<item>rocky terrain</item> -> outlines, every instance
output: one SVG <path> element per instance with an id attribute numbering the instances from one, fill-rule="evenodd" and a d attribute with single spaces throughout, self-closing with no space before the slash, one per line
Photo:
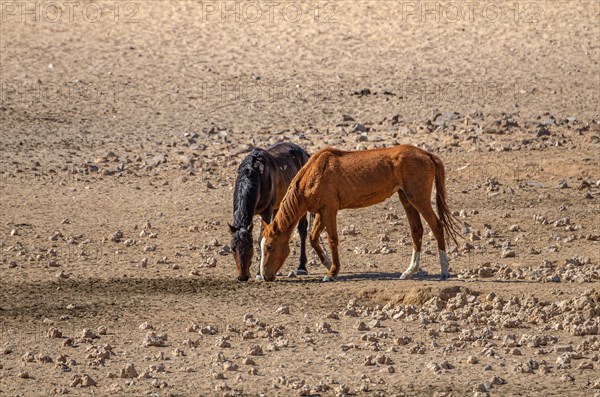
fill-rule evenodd
<path id="1" fill-rule="evenodd" d="M 354 396 L 600 396 L 600 93 L 599 61 L 600 5 L 594 1 L 474 2 L 468 17 L 436 2 L 285 2 L 275 5 L 247 2 L 178 2 L 89 2 L 69 15 L 63 3 L 60 23 L 55 5 L 42 1 L 36 18 L 3 1 L 0 29 L 0 139 L 2 150 L 0 160 L 0 396 L 86 395 L 177 396 L 299 395 Z M 292 252 L 276 282 L 238 282 L 228 239 L 236 167 L 253 146 L 263 147 L 279 141 L 294 141 L 313 153 L 326 145 L 355 150 L 409 143 L 439 154 L 446 166 L 449 205 L 460 222 L 462 239 L 448 250 L 452 278 L 440 283 L 436 241 L 426 227 L 421 272 L 410 282 L 397 279 L 410 262 L 411 242 L 405 213 L 395 196 L 379 206 L 339 213 L 341 273 L 338 283 L 320 283 L 325 271 L 310 252 L 309 277 L 294 277 L 300 242 L 292 238 Z"/>

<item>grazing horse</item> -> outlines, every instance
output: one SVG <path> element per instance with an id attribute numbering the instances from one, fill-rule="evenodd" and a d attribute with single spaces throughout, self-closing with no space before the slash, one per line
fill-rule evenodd
<path id="1" fill-rule="evenodd" d="M 266 281 L 273 281 L 289 253 L 289 241 L 295 224 L 307 211 L 316 214 L 311 230 L 310 242 L 322 262 L 329 270 L 323 281 L 334 281 L 340 270 L 338 250 L 337 212 L 342 209 L 362 208 L 382 202 L 397 192 L 408 218 L 413 242 L 413 252 L 410 264 L 400 278 L 407 279 L 419 271 L 423 229 L 420 216 L 428 223 L 437 241 L 442 281 L 449 277 L 449 264 L 445 249 L 444 231 L 456 243 L 456 225 L 446 202 L 444 165 L 438 156 L 413 146 L 401 145 L 394 147 L 360 151 L 343 151 L 328 147 L 314 154 L 293 180 L 272 223 L 263 225 L 263 238 L 261 244 L 261 274 Z M 327 231 L 332 257 L 332 261 L 325 255 L 319 244 L 319 237 L 323 229 Z M 434 183 L 436 188 L 436 202 L 438 216 L 434 213 L 430 200 Z"/>
<path id="2" fill-rule="evenodd" d="M 247 281 L 250 276 L 250 267 L 253 254 L 253 247 L 252 232 L 254 215 L 260 215 L 263 222 L 270 222 L 274 214 L 277 210 L 291 181 L 304 164 L 308 161 L 309 155 L 300 147 L 292 143 L 277 143 L 265 149 L 254 148 L 250 154 L 243 159 L 237 171 L 237 178 L 235 184 L 233 210 L 233 225 L 228 225 L 232 236 L 231 245 L 238 272 L 238 280 Z M 297 219 L 301 243 L 300 262 L 297 274 L 308 274 L 306 267 L 306 251 L 307 221 L 305 216 Z"/>

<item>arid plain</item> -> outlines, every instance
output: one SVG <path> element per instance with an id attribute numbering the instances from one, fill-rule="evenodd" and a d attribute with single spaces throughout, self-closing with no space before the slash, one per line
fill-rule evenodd
<path id="1" fill-rule="evenodd" d="M 376 396 L 600 396 L 600 44 L 600 4 L 596 1 L 534 1 L 454 2 L 355 1 L 205 2 L 1 2 L 0 47 L 1 106 L 0 233 L 0 396 L 92 395 L 137 396 L 337 395 Z M 446 165 L 449 204 L 461 223 L 462 240 L 449 248 L 451 279 L 441 283 L 435 241 L 426 226 L 422 271 L 413 281 L 397 279 L 410 262 L 411 246 L 406 216 L 396 196 L 374 207 L 339 213 L 341 276 L 337 283 L 320 283 L 325 272 L 310 253 L 309 277 L 288 277 L 298 261 L 298 238 L 292 238 L 292 253 L 276 282 L 237 282 L 227 223 L 232 221 L 233 186 L 238 164 L 253 146 L 264 147 L 279 141 L 293 141 L 312 153 L 326 146 L 355 150 L 409 143 L 438 154 Z"/>

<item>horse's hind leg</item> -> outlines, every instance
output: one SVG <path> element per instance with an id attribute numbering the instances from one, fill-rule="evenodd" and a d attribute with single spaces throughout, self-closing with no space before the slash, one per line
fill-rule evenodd
<path id="1" fill-rule="evenodd" d="M 439 258 L 441 269 L 440 279 L 445 280 L 449 278 L 449 263 L 447 255 L 445 251 L 445 242 L 443 226 L 433 210 L 428 196 L 426 200 L 420 200 L 420 203 L 415 200 L 410 200 L 411 204 L 416 208 L 426 221 L 430 227 L 437 241 L 439 253 Z"/>
<path id="2" fill-rule="evenodd" d="M 297 275 L 309 275 L 306 266 L 307 259 L 306 252 L 306 243 L 308 223 L 306 214 L 299 222 L 297 229 L 299 234 L 300 240 L 300 259 L 299 266 L 296 272 Z"/>
<path id="3" fill-rule="evenodd" d="M 324 252 L 320 244 L 320 236 L 322 231 L 324 227 L 321 217 L 320 213 L 316 213 L 314 219 L 313 224 L 311 228 L 310 237 L 310 242 L 312 247 L 317 254 L 322 264 L 329 270 L 331 267 L 331 261 Z"/>
<path id="4" fill-rule="evenodd" d="M 413 249 L 411 261 L 408 267 L 399 278 L 401 279 L 409 279 L 420 270 L 420 258 L 423 232 L 423 228 L 419 212 L 411 204 L 403 191 L 399 189 L 398 193 L 401 203 L 407 215 L 413 243 Z"/>

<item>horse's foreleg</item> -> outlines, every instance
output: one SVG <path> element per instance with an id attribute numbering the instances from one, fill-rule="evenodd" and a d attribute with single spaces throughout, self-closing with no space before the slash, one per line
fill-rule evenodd
<path id="1" fill-rule="evenodd" d="M 300 259 L 299 266 L 295 274 L 302 275 L 309 275 L 306 266 L 307 259 L 306 252 L 306 247 L 307 229 L 308 225 L 307 216 L 305 215 L 299 222 L 297 230 L 299 234 L 300 240 Z"/>
<path id="2" fill-rule="evenodd" d="M 321 262 L 328 270 L 331 268 L 331 261 L 324 252 L 320 244 L 320 235 L 324 227 L 321 218 L 321 214 L 317 213 L 314 218 L 313 224 L 311 228 L 310 237 L 310 242 L 312 247 L 315 251 Z"/>
<path id="3" fill-rule="evenodd" d="M 268 224 L 270 223 L 273 216 L 274 216 L 274 212 L 271 208 L 267 208 L 264 212 L 260 214 L 262 220 Z M 259 264 L 262 257 L 263 254 L 261 248 L 260 250 L 263 230 L 262 221 L 261 223 L 260 229 L 257 241 L 257 246 L 259 253 L 261 257 L 259 260 Z M 260 273 L 260 267 L 257 268 L 257 273 L 255 277 L 258 280 L 262 280 L 262 277 Z"/>
<path id="4" fill-rule="evenodd" d="M 333 211 L 325 213 L 323 221 L 328 235 L 328 241 L 330 246 L 332 257 L 332 263 L 328 273 L 324 278 L 323 281 L 335 281 L 339 273 L 340 267 L 338 248 L 337 218 L 337 211 Z"/>

